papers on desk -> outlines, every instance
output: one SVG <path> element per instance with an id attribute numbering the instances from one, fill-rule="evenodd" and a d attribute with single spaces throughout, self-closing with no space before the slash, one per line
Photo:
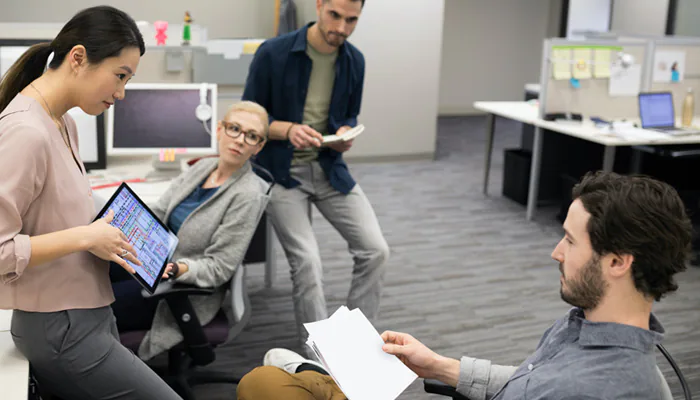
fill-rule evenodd
<path id="1" fill-rule="evenodd" d="M 612 129 L 610 135 L 624 140 L 635 141 L 647 141 L 666 140 L 670 137 L 663 133 L 634 127 L 620 127 Z"/>
<path id="2" fill-rule="evenodd" d="M 575 48 L 573 51 L 573 59 L 575 63 L 573 69 L 573 78 L 579 79 L 589 79 L 592 77 L 590 65 L 591 55 L 591 49 L 585 48 Z"/>
<path id="3" fill-rule="evenodd" d="M 304 324 L 309 336 L 307 344 L 316 354 L 318 358 L 349 400 L 395 400 L 418 376 L 405 366 L 397 357 L 386 353 L 381 349 L 384 343 L 379 334 L 359 309 L 350 310 L 343 305 L 332 316 L 325 320 Z"/>
<path id="4" fill-rule="evenodd" d="M 571 49 L 558 49 L 554 48 L 551 55 L 552 69 L 553 78 L 557 80 L 563 80 L 571 78 Z"/>
<path id="5" fill-rule="evenodd" d="M 641 83 L 642 69 L 640 64 L 635 64 L 631 65 L 627 68 L 623 68 L 622 66 L 616 64 L 612 66 L 610 71 L 609 88 L 609 94 L 611 97 L 616 96 L 636 96 L 640 93 Z"/>
<path id="6" fill-rule="evenodd" d="M 593 76 L 596 78 L 606 78 L 610 77 L 611 54 L 611 50 L 606 48 L 600 49 L 594 49 L 594 57 Z"/>

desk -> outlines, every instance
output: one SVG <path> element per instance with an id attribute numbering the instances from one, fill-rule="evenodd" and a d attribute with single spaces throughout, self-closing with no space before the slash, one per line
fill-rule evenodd
<path id="1" fill-rule="evenodd" d="M 530 182 L 528 190 L 527 209 L 526 218 L 531 221 L 534 216 L 539 186 L 540 165 L 542 153 L 542 130 L 544 129 L 596 143 L 604 146 L 604 154 L 602 166 L 603 171 L 612 171 L 615 158 L 615 149 L 619 146 L 690 144 L 700 144 L 700 135 L 670 137 L 672 136 L 665 136 L 651 140 L 643 138 L 633 139 L 615 136 L 596 128 L 590 120 L 585 120 L 581 123 L 564 123 L 544 120 L 538 117 L 539 109 L 534 103 L 522 102 L 474 102 L 474 108 L 487 113 L 486 136 L 486 151 L 483 188 L 483 193 L 487 196 L 495 122 L 495 116 L 503 117 L 535 126 L 535 132 L 530 173 Z"/>
<path id="2" fill-rule="evenodd" d="M 26 400 L 28 396 L 29 363 L 15 347 L 10 331 L 10 325 L 12 314 L 12 310 L 0 310 L 0 388 L 2 388 L 2 398 L 12 400 Z"/>

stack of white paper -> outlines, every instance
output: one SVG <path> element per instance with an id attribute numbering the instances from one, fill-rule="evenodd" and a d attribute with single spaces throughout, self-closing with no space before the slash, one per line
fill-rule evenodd
<path id="1" fill-rule="evenodd" d="M 343 306 L 328 319 L 304 325 L 309 334 L 307 343 L 316 353 L 319 359 L 349 400 L 395 400 L 418 376 L 408 368 L 397 358 L 384 352 L 382 348 L 384 343 L 379 334 L 359 309 L 350 310 Z"/>
<path id="2" fill-rule="evenodd" d="M 626 128 L 615 129 L 615 133 L 620 137 L 626 140 L 647 140 L 651 141 L 660 140 L 665 140 L 669 138 L 669 136 L 661 132 L 650 130 L 642 129 L 634 127 Z"/>

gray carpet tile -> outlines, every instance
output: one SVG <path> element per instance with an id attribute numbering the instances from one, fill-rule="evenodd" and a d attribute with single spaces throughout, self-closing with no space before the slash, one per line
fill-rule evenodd
<path id="1" fill-rule="evenodd" d="M 481 194 L 485 142 L 485 117 L 440 118 L 436 161 L 351 165 L 351 170 L 373 204 L 392 252 L 388 267 L 381 315 L 376 327 L 380 332 L 387 329 L 409 332 L 439 353 L 457 358 L 461 355 L 492 359 L 494 363 L 517 365 L 533 351 L 545 329 L 570 308 L 559 298 L 559 271 L 549 255 L 563 234 L 560 225 L 554 218 L 555 208 L 540 208 L 535 222 L 525 221 L 525 207 L 501 196 L 503 149 L 519 147 L 520 124 L 498 119 L 489 196 Z M 298 349 L 291 298 L 291 285 L 286 261 L 278 245 L 276 283 L 272 289 L 265 289 L 262 264 L 247 267 L 253 314 L 250 324 L 233 342 L 217 350 L 217 360 L 211 367 L 240 375 L 261 364 L 264 353 L 271 347 Z M 680 290 L 656 305 L 655 310 L 667 330 L 666 345 L 684 372 L 694 393 L 700 397 L 700 268 L 692 268 L 678 276 Z M 350 282 L 351 259 L 344 241 L 316 211 L 313 223 L 319 239 L 325 272 L 324 283 L 330 312 L 344 303 Z M 196 388 L 202 399 L 234 399 L 233 386 L 209 385 Z M 404 400 L 433 398 L 422 391 L 422 381 L 418 380 L 399 398 Z M 659 363 L 677 397 L 681 391 L 668 363 L 661 359 Z"/>

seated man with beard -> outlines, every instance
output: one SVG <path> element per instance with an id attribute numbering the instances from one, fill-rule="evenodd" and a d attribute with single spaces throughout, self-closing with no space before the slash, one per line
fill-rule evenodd
<path id="1" fill-rule="evenodd" d="M 457 360 L 438 355 L 407 333 L 383 332 L 384 351 L 397 356 L 420 377 L 435 379 L 456 387 L 458 392 L 473 400 L 556 399 L 661 399 L 665 386 L 657 369 L 654 348 L 663 338 L 664 329 L 651 311 L 653 303 L 678 288 L 672 275 L 685 269 L 691 237 L 691 225 L 682 202 L 675 190 L 668 185 L 650 178 L 621 176 L 613 173 L 588 174 L 573 190 L 573 199 L 564 226 L 565 234 L 552 253 L 552 258 L 559 263 L 562 299 L 574 307 L 545 332 L 535 352 L 519 367 L 492 365 L 491 361 L 467 357 Z M 333 381 L 314 363 L 288 350 L 272 349 L 265 357 L 267 366 L 256 369 L 243 378 L 238 388 L 238 400 L 283 398 L 304 399 L 340 399 L 344 397 Z"/>

